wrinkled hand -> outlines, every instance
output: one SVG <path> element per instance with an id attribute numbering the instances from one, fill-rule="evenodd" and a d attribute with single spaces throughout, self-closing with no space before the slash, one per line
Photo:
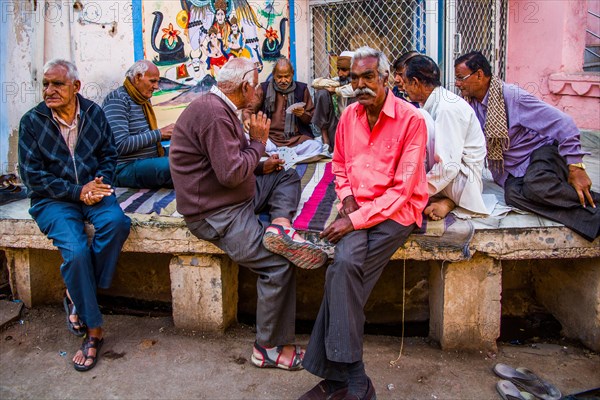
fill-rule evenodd
<path id="1" fill-rule="evenodd" d="M 270 127 L 271 121 L 265 114 L 260 111 L 256 114 L 251 115 L 249 125 L 249 135 L 251 139 L 257 140 L 263 142 L 263 143 L 267 141 L 269 134 Z"/>
<path id="2" fill-rule="evenodd" d="M 272 154 L 268 159 L 264 161 L 263 168 L 263 174 L 267 174 L 271 173 L 275 171 L 279 171 L 283 169 L 283 165 L 285 161 L 279 158 L 278 154 Z"/>
<path id="3" fill-rule="evenodd" d="M 176 124 L 172 123 L 162 128 L 160 128 L 161 136 L 161 140 L 170 140 L 174 129 Z"/>
<path id="4" fill-rule="evenodd" d="M 595 208 L 595 204 L 593 200 L 592 196 L 590 192 L 592 183 L 590 179 L 585 170 L 574 166 L 569 166 L 569 170 L 568 183 L 576 190 L 581 204 L 584 208 L 586 205 L 586 199 L 591 206 Z"/>
<path id="5" fill-rule="evenodd" d="M 110 196 L 114 191 L 109 184 L 103 184 L 103 177 L 97 177 L 93 180 L 84 185 L 80 194 L 80 199 L 84 204 L 89 205 L 93 205 L 99 202 L 106 196 Z"/>
<path id="6" fill-rule="evenodd" d="M 342 206 L 339 211 L 339 215 L 342 217 L 347 217 L 353 212 L 359 209 L 359 206 L 356 201 L 353 195 L 349 196 L 347 196 L 342 202 Z"/>
<path id="7" fill-rule="evenodd" d="M 292 110 L 292 112 L 295 116 L 300 117 L 305 113 L 305 108 L 303 107 L 297 107 Z"/>
<path id="8" fill-rule="evenodd" d="M 320 234 L 320 238 L 325 239 L 334 244 L 338 242 L 344 236 L 348 233 L 353 231 L 354 229 L 353 225 L 349 217 L 344 217 L 336 220 L 332 223 Z"/>

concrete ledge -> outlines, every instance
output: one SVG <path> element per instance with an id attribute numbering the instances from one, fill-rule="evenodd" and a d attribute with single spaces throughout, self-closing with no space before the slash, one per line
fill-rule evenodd
<path id="1" fill-rule="evenodd" d="M 507 228 L 476 231 L 470 247 L 473 258 L 464 261 L 462 251 L 448 251 L 421 247 L 414 237 L 409 238 L 405 246 L 394 253 L 393 260 L 417 260 L 430 262 L 429 296 L 430 334 L 445 349 L 495 349 L 500 330 L 502 279 L 502 260 L 538 259 L 591 258 L 586 267 L 593 276 L 600 274 L 600 239 L 590 243 L 563 226 L 533 228 Z M 123 248 L 123 252 L 171 255 L 169 269 L 174 322 L 176 326 L 194 330 L 224 331 L 236 318 L 238 298 L 238 267 L 220 249 L 209 243 L 198 239 L 189 232 L 182 219 L 136 215 L 133 221 L 131 233 Z M 44 302 L 54 291 L 61 295 L 62 288 L 54 287 L 63 283 L 56 275 L 59 270 L 41 266 L 41 260 L 32 259 L 32 254 L 38 254 L 37 250 L 56 250 L 31 219 L 0 219 L 0 249 L 6 252 L 13 291 L 28 307 Z M 571 316 L 552 301 L 547 299 L 548 309 L 557 313 L 567 335 L 581 339 L 593 349 L 598 337 L 589 331 L 599 328 L 593 324 L 580 325 L 585 320 L 600 320 L 600 307 L 596 301 L 599 289 L 576 289 L 576 284 L 572 290 L 561 293 L 561 299 L 582 295 L 591 306 L 576 317 Z M 540 288 L 549 285 L 545 280 L 539 280 Z"/>
<path id="2" fill-rule="evenodd" d="M 471 253 L 482 252 L 496 259 L 503 260 L 557 258 L 583 258 L 600 257 L 600 238 L 590 243 L 564 226 L 554 226 L 552 227 L 491 229 L 487 230 L 477 230 L 470 246 Z M 133 221 L 130 235 L 123 248 L 123 252 L 163 253 L 168 254 L 207 254 L 224 255 L 220 249 L 208 242 L 199 239 L 189 232 L 182 219 L 137 215 Z M 50 250 L 55 249 L 51 241 L 42 234 L 32 219 L 0 219 L 0 248 L 32 248 Z M 432 250 L 421 247 L 412 235 L 405 245 L 395 253 L 392 259 L 459 261 L 463 260 L 462 252 L 437 249 Z"/>

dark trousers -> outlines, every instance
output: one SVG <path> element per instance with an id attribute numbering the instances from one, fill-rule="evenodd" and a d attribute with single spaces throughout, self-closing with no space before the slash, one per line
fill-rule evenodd
<path id="1" fill-rule="evenodd" d="M 173 188 L 173 184 L 169 167 L 169 161 L 168 156 L 160 157 L 136 160 L 130 162 L 117 164 L 115 175 L 115 179 L 114 186 L 122 187 L 155 189 L 160 188 Z"/>
<path id="2" fill-rule="evenodd" d="M 223 208 L 204 219 L 186 224 L 191 232 L 199 238 L 211 242 L 228 254 L 230 258 L 240 266 L 248 268 L 258 274 L 257 286 L 256 339 L 260 345 L 270 347 L 292 343 L 295 335 L 296 285 L 295 267 L 288 260 L 265 249 L 262 242 L 265 227 L 256 214 L 265 211 L 269 212 L 271 220 L 279 217 L 292 218 L 298 205 L 300 194 L 300 178 L 295 170 L 291 170 L 257 176 L 257 181 L 255 197 L 247 202 Z"/>
<path id="3" fill-rule="evenodd" d="M 600 193 L 591 192 L 597 208 L 589 206 L 582 207 L 576 191 L 568 182 L 568 167 L 564 158 L 560 155 L 556 146 L 548 145 L 540 148 L 532 153 L 530 163 L 524 177 L 516 177 L 509 175 L 505 183 L 505 200 L 507 204 L 542 216 L 565 225 L 591 242 L 600 235 Z"/>
<path id="4" fill-rule="evenodd" d="M 29 211 L 41 230 L 59 250 L 63 259 L 60 269 L 64 281 L 81 320 L 93 329 L 102 325 L 102 316 L 99 309 L 96 296 L 97 288 L 108 288 L 111 283 L 122 246 L 130 231 L 130 219 L 123 212 L 113 194 L 92 206 L 88 206 L 83 203 L 76 203 L 51 199 L 44 199 L 35 204 Z M 95 232 L 92 242 L 88 245 L 88 237 L 84 230 L 84 223 L 87 219 L 94 227 Z"/>
<path id="5" fill-rule="evenodd" d="M 345 364 L 361 361 L 363 356 L 363 339 L 365 318 L 364 307 L 385 266 L 399 247 L 403 245 L 416 225 L 404 226 L 391 220 L 387 220 L 371 228 L 353 231 L 346 235 L 336 244 L 334 262 L 327 268 L 324 297 L 313 328 L 303 363 L 304 368 L 315 375 L 328 379 L 340 381 L 348 381 L 348 372 Z"/>

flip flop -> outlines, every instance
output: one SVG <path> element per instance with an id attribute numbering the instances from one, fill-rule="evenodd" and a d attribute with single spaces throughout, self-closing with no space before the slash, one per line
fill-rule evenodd
<path id="1" fill-rule="evenodd" d="M 530 393 L 536 397 L 543 400 L 559 400 L 562 396 L 560 391 L 553 385 L 542 380 L 530 370 L 525 368 L 517 368 L 517 369 L 505 364 L 499 363 L 494 366 L 493 370 L 498 376 L 511 382 L 519 388 Z"/>
<path id="2" fill-rule="evenodd" d="M 496 384 L 496 388 L 503 400 L 535 400 L 535 396 L 527 392 L 521 391 L 511 382 L 507 380 L 501 380 Z"/>
<path id="3" fill-rule="evenodd" d="M 67 326 L 68 330 L 76 336 L 80 337 L 84 336 L 87 332 L 87 327 L 79 320 L 79 327 L 76 327 L 74 323 L 71 321 L 70 316 L 73 315 L 77 315 L 76 311 L 75 306 L 66 295 L 63 300 L 63 306 L 65 310 L 66 314 Z"/>

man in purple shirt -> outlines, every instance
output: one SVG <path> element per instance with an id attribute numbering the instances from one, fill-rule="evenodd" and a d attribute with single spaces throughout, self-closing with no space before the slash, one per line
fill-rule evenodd
<path id="1" fill-rule="evenodd" d="M 458 58 L 455 62 L 455 83 L 475 111 L 485 135 L 488 153 L 487 162 L 495 181 L 505 188 L 505 203 L 559 222 L 570 228 L 591 242 L 600 235 L 600 209 L 596 208 L 596 203 L 600 203 L 600 194 L 591 191 L 591 181 L 582 162 L 585 153 L 581 150 L 579 131 L 571 117 L 516 86 L 507 84 L 491 74 L 490 62 L 479 52 L 471 52 Z"/>

